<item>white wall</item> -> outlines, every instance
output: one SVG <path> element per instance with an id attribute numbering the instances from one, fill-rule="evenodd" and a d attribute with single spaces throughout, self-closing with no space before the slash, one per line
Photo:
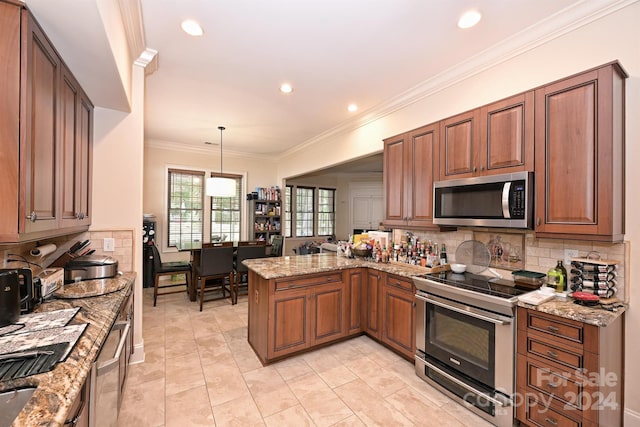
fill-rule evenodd
<path id="1" fill-rule="evenodd" d="M 382 139 L 447 117 L 617 59 L 631 76 L 627 81 L 626 126 L 626 240 L 640 242 L 640 222 L 635 219 L 634 212 L 640 211 L 640 199 L 634 194 L 634 183 L 640 182 L 640 150 L 639 146 L 640 136 L 640 37 L 638 29 L 640 18 L 640 3 L 636 2 L 620 10 L 569 32 L 500 63 L 491 64 L 486 70 L 406 107 L 352 131 L 333 136 L 285 156 L 279 163 L 278 175 L 280 179 L 339 163 L 382 149 Z M 640 342 L 635 336 L 640 326 L 640 288 L 634 282 L 636 272 L 640 271 L 640 257 L 635 257 L 631 243 L 631 261 L 629 271 L 631 308 L 626 312 L 625 387 L 625 425 L 640 426 L 640 384 L 636 381 L 640 376 L 640 366 L 634 360 L 640 352 Z"/>
<path id="2" fill-rule="evenodd" d="M 133 65 L 132 82 L 132 111 L 128 113 L 96 107 L 94 115 L 93 180 L 92 222 L 91 230 L 132 229 L 134 237 L 133 248 L 133 269 L 137 274 L 135 286 L 135 305 L 134 344 L 136 351 L 134 360 L 144 359 L 142 340 L 142 243 L 134 238 L 142 235 L 142 201 L 144 126 L 144 68 Z"/>

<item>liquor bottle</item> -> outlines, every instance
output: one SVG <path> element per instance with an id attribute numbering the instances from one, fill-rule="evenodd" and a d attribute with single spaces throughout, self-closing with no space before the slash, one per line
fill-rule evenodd
<path id="1" fill-rule="evenodd" d="M 440 264 L 443 265 L 447 264 L 447 256 L 445 244 L 444 243 L 441 245 L 440 256 Z"/>

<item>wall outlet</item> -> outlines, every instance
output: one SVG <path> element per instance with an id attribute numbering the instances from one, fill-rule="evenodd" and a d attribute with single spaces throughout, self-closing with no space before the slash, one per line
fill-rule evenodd
<path id="1" fill-rule="evenodd" d="M 564 264 L 566 268 L 570 268 L 571 263 L 571 259 L 573 258 L 577 258 L 579 256 L 579 252 L 578 250 L 570 249 L 565 249 L 564 252 Z"/>
<path id="2" fill-rule="evenodd" d="M 114 238 L 104 238 L 103 241 L 103 251 L 106 252 L 113 252 L 115 249 L 115 245 Z"/>

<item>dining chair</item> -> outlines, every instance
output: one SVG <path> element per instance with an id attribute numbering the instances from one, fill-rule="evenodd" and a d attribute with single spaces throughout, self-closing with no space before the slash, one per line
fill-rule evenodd
<path id="1" fill-rule="evenodd" d="M 276 235 L 272 237 L 272 242 L 270 251 L 269 256 L 273 256 L 277 257 L 282 256 L 283 244 L 283 239 L 284 239 L 282 235 Z"/>
<path id="2" fill-rule="evenodd" d="M 252 259 L 266 257 L 266 241 L 239 241 L 238 244 L 236 254 L 236 258 L 234 262 L 234 274 L 235 278 L 234 283 L 234 288 L 232 294 L 232 304 L 236 304 L 240 286 L 241 284 L 245 284 L 248 282 L 243 281 L 242 278 L 248 276 L 248 268 L 241 262 L 247 259 Z"/>
<path id="3" fill-rule="evenodd" d="M 159 296 L 183 292 L 183 290 L 163 291 L 159 294 L 159 290 L 180 286 L 185 286 L 185 283 L 175 283 L 160 285 L 160 277 L 178 274 L 184 274 L 186 283 L 187 293 L 189 288 L 189 284 L 192 279 L 191 274 L 192 267 L 190 263 L 186 262 L 162 262 L 159 252 L 155 244 L 151 245 L 153 259 L 154 273 L 154 293 L 153 306 L 156 306 L 157 297 Z"/>
<path id="4" fill-rule="evenodd" d="M 195 269 L 195 284 L 197 289 L 199 286 L 200 304 L 200 311 L 202 311 L 205 293 L 206 292 L 218 290 L 222 292 L 222 296 L 208 300 L 211 301 L 226 298 L 226 281 L 228 278 L 229 293 L 232 298 L 234 269 L 233 266 L 233 241 L 223 242 L 211 243 L 203 246 L 201 250 L 200 263 Z M 207 286 L 207 281 L 211 282 Z"/>

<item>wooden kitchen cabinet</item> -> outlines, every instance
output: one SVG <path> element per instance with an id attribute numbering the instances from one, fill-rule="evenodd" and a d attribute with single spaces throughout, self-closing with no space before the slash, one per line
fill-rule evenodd
<path id="1" fill-rule="evenodd" d="M 79 84 L 67 68 L 63 65 L 62 70 L 61 112 L 62 132 L 62 153 L 61 176 L 62 187 L 60 196 L 61 204 L 60 226 L 64 228 L 90 224 L 92 148 L 93 118 L 93 106 Z"/>
<path id="2" fill-rule="evenodd" d="M 416 332 L 415 317 L 415 289 L 412 280 L 391 274 L 387 274 L 386 280 L 382 286 L 382 332 L 381 341 L 401 353 L 409 360 L 413 360 L 415 355 L 415 336 Z"/>
<path id="3" fill-rule="evenodd" d="M 440 151 L 440 168 L 442 180 L 534 170 L 534 92 L 529 91 L 440 121 L 441 130 Z"/>
<path id="4" fill-rule="evenodd" d="M 274 291 L 269 297 L 272 314 L 269 318 L 267 359 L 274 359 L 282 356 L 341 338 L 347 335 L 348 311 L 346 288 L 342 276 L 342 272 L 332 272 L 324 274 L 313 274 L 282 279 L 274 281 Z"/>
<path id="5" fill-rule="evenodd" d="M 386 273 L 376 270 L 368 269 L 366 276 L 366 279 L 363 304 L 365 309 L 364 316 L 364 331 L 370 336 L 378 340 L 380 340 L 382 328 L 380 323 L 381 321 L 381 299 L 382 285 L 385 279 Z"/>
<path id="6" fill-rule="evenodd" d="M 542 87 L 535 92 L 536 125 L 535 132 L 535 187 L 536 237 L 565 238 L 604 241 L 622 241 L 624 234 L 624 128 L 625 80 L 628 76 L 618 63 L 612 63 Z"/>
<path id="7" fill-rule="evenodd" d="M 427 229 L 440 229 L 432 224 L 433 214 L 433 182 L 438 179 L 439 173 L 438 157 L 439 137 L 439 129 L 437 124 L 425 126 L 410 132 L 384 140 L 383 166 L 383 181 L 385 196 L 385 214 L 384 225 L 391 227 L 400 227 Z"/>
<path id="8" fill-rule="evenodd" d="M 516 388 L 520 404 L 516 405 L 516 417 L 523 425 L 538 426 L 613 426 L 622 425 L 623 377 L 622 317 L 618 318 L 604 328 L 530 309 L 519 307 L 517 315 L 517 361 Z"/>
<path id="9" fill-rule="evenodd" d="M 90 204 L 90 179 L 93 107 L 74 80 L 75 88 L 68 85 L 72 77 L 53 46 L 28 10 L 18 3 L 0 2 L 0 56 L 3 66 L 3 78 L 0 85 L 3 101 L 0 105 L 0 158 L 7 175 L 0 186 L 0 196 L 4 200 L 0 210 L 0 243 L 21 242 L 88 230 L 89 219 L 86 215 L 81 222 L 70 223 L 63 219 L 63 214 L 71 211 L 68 200 L 63 198 L 63 194 L 79 194 L 80 188 L 84 192 L 77 205 L 84 205 L 86 213 Z M 79 154 L 73 167 L 68 164 L 63 143 L 76 139 L 84 148 L 83 155 Z M 68 180 L 64 173 L 71 174 L 72 170 L 84 175 L 84 181 Z M 74 90 L 83 101 L 75 106 Z M 67 162 L 65 172 L 62 162 Z"/>
<path id="10" fill-rule="evenodd" d="M 348 335 L 357 334 L 362 332 L 363 318 L 364 318 L 363 314 L 362 305 L 364 289 L 364 278 L 366 275 L 366 270 L 359 268 L 352 269 L 347 272 L 348 279 L 347 283 L 348 311 Z"/>

